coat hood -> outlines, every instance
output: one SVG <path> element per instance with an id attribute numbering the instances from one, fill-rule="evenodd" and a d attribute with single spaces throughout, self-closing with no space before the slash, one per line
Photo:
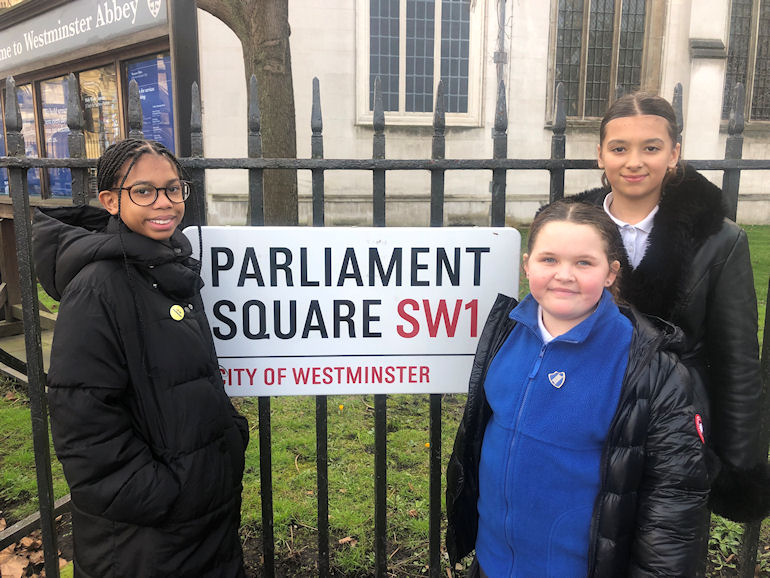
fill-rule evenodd
<path id="1" fill-rule="evenodd" d="M 193 294 L 202 284 L 198 274 L 199 263 L 191 257 L 191 244 L 178 228 L 167 242 L 160 242 L 135 233 L 127 229 L 117 217 L 113 217 L 105 210 L 91 206 L 77 206 L 56 208 L 37 208 L 34 215 L 32 235 L 33 257 L 39 282 L 43 288 L 53 299 L 60 300 L 68 285 L 85 266 L 97 261 L 119 259 L 143 269 L 152 269 L 151 275 L 166 293 L 182 297 Z"/>

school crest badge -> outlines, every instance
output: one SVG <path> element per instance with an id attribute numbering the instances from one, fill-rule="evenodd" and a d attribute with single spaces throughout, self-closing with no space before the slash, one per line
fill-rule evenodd
<path id="1" fill-rule="evenodd" d="M 565 372 L 561 371 L 555 371 L 548 374 L 548 379 L 552 386 L 558 389 L 564 385 L 566 378 Z"/>
<path id="2" fill-rule="evenodd" d="M 148 7 L 153 18 L 157 18 L 160 10 L 161 4 L 161 0 L 147 0 Z"/>

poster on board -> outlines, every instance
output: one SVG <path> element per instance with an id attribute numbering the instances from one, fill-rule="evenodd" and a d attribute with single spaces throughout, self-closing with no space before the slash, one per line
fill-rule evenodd
<path id="1" fill-rule="evenodd" d="M 485 319 L 498 293 L 518 295 L 520 235 L 514 228 L 412 228 L 206 227 L 185 229 L 196 255 L 202 246 L 202 294 L 227 392 L 233 396 L 317 395 L 377 393 L 466 393 L 473 356 Z"/>

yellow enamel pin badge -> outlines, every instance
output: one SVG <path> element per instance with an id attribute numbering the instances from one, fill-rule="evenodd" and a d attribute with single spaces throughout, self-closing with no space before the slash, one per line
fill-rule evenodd
<path id="1" fill-rule="evenodd" d="M 173 305 L 170 309 L 170 314 L 171 318 L 177 321 L 181 321 L 184 317 L 185 313 L 183 307 L 179 305 Z"/>

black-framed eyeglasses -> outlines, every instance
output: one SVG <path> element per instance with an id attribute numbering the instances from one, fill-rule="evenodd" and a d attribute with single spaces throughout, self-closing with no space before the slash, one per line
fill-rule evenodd
<path id="1" fill-rule="evenodd" d="M 139 183 L 135 184 L 130 187 L 117 187 L 110 190 L 126 190 L 131 201 L 138 206 L 149 206 L 155 203 L 161 190 L 171 202 L 176 204 L 181 203 L 189 198 L 191 191 L 191 183 L 184 181 L 179 181 L 164 187 L 155 187 L 154 185 L 146 183 Z"/>

